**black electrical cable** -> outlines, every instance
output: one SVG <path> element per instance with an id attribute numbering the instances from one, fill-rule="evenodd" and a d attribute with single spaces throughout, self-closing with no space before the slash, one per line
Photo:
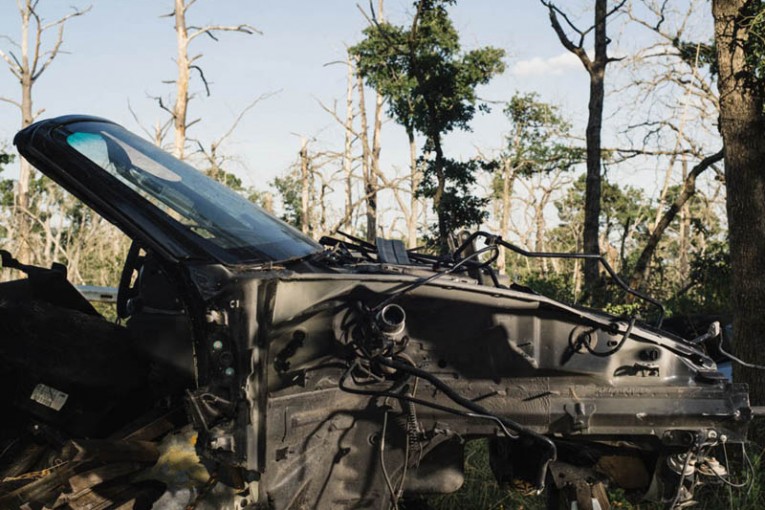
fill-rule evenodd
<path id="1" fill-rule="evenodd" d="M 630 335 L 636 321 L 636 317 L 632 317 L 629 321 L 627 328 L 622 338 L 618 344 L 612 349 L 608 351 L 596 351 L 591 347 L 589 343 L 586 339 L 581 341 L 580 344 L 584 345 L 584 346 L 589 353 L 597 357 L 609 357 L 618 352 L 623 346 L 626 342 Z"/>
<path id="2" fill-rule="evenodd" d="M 517 434 L 522 434 L 532 437 L 547 446 L 549 455 L 540 466 L 540 471 L 537 486 L 544 488 L 544 480 L 549 463 L 555 461 L 557 457 L 557 447 L 549 438 L 528 429 L 513 420 L 496 416 L 474 402 L 463 397 L 434 375 L 413 366 L 384 358 L 380 357 L 374 359 L 381 364 L 428 381 L 454 402 L 470 411 L 465 412 L 418 398 L 383 390 L 364 390 L 347 386 L 345 382 L 349 376 L 359 365 L 358 358 L 340 378 L 338 388 L 349 393 L 370 396 L 395 398 L 406 402 L 410 402 L 459 416 L 470 418 L 486 419 L 497 423 L 510 438 L 518 439 L 520 435 L 512 435 L 508 429 L 512 429 Z"/>
<path id="3" fill-rule="evenodd" d="M 742 360 L 734 355 L 724 350 L 723 345 L 723 338 L 722 334 L 718 336 L 718 348 L 721 354 L 722 354 L 732 361 L 733 361 L 745 367 L 753 369 L 761 370 L 765 370 L 765 366 L 747 362 Z"/>
<path id="4" fill-rule="evenodd" d="M 426 380 L 439 390 L 443 392 L 450 400 L 476 414 L 488 416 L 495 416 L 478 404 L 462 396 L 455 391 L 448 385 L 436 376 L 426 371 L 407 364 L 396 361 L 392 359 L 378 358 L 376 361 L 383 365 L 396 369 L 422 379 Z M 556 448 L 554 443 L 548 438 L 531 430 L 516 422 L 507 418 L 499 418 L 507 427 L 518 433 L 524 434 L 535 438 L 541 442 L 546 444 L 554 452 Z"/>
<path id="5" fill-rule="evenodd" d="M 441 277 L 452 273 L 480 255 L 488 251 L 498 251 L 497 245 L 489 245 L 464 258 L 443 272 L 439 272 L 427 277 L 423 277 L 410 285 L 394 293 L 379 303 L 370 310 L 375 313 L 380 310 L 385 306 L 389 304 L 402 295 L 412 291 Z"/>
<path id="6" fill-rule="evenodd" d="M 368 390 L 349 387 L 345 383 L 350 374 L 359 366 L 355 361 L 339 379 L 339 388 L 343 391 L 354 394 L 377 397 L 386 397 L 393 398 L 422 405 L 433 409 L 463 417 L 470 417 L 467 412 L 452 408 L 415 397 L 411 397 L 407 395 L 386 390 Z"/>
<path id="7" fill-rule="evenodd" d="M 615 283 L 626 292 L 655 306 L 659 310 L 659 315 L 655 325 L 657 327 L 661 327 L 665 313 L 664 307 L 660 302 L 645 294 L 632 288 L 625 282 L 621 279 L 602 254 L 575 253 L 545 252 L 534 252 L 526 250 L 504 240 L 499 236 L 482 231 L 476 231 L 467 238 L 453 254 L 454 257 L 458 256 L 463 251 L 478 237 L 483 237 L 487 244 L 496 246 L 500 245 L 520 255 L 530 258 L 544 258 L 575 259 L 594 260 L 600 263 Z"/>

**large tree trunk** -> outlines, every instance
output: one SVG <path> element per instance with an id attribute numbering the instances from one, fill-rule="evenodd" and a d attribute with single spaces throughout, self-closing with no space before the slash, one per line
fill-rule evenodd
<path id="1" fill-rule="evenodd" d="M 765 350 L 763 340 L 765 329 L 765 176 L 765 116 L 762 84 L 757 82 L 746 61 L 746 41 L 750 34 L 745 11 L 760 4 L 751 0 L 713 0 L 713 11 L 715 22 L 715 34 L 719 67 L 720 125 L 725 147 L 725 169 L 732 277 L 732 303 L 734 311 L 733 329 L 735 350 L 743 358 L 758 364 L 765 364 Z M 734 369 L 734 380 L 748 383 L 752 402 L 759 405 L 765 404 L 765 371 L 749 369 L 736 365 Z M 756 440 L 765 439 L 765 434 L 757 434 Z"/>
<path id="2" fill-rule="evenodd" d="M 587 71 L 590 78 L 590 89 L 588 109 L 588 122 L 586 132 L 586 180 L 583 233 L 582 238 L 584 251 L 588 253 L 599 253 L 599 223 L 601 207 L 601 133 L 604 98 L 604 86 L 606 67 L 611 60 L 608 56 L 607 49 L 609 42 L 607 35 L 607 21 L 609 16 L 615 14 L 623 4 L 619 4 L 609 12 L 607 0 L 595 0 L 595 11 L 594 24 L 585 31 L 575 29 L 579 34 L 594 33 L 594 58 L 589 56 L 584 46 L 584 36 L 575 43 L 568 36 L 558 17 L 558 13 L 563 13 L 549 0 L 541 0 L 542 4 L 548 7 L 551 24 L 563 46 L 578 57 Z M 584 264 L 584 286 L 592 301 L 599 302 L 599 266 L 597 260 L 586 260 Z M 566 17 L 566 27 L 573 28 L 569 19 Z"/>

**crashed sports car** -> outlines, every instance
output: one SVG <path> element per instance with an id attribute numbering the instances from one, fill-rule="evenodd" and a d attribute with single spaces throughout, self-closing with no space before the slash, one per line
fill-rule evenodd
<path id="1" fill-rule="evenodd" d="M 379 239 L 374 245 L 350 236 L 312 240 L 220 184 L 111 121 L 85 116 L 69 116 L 38 122 L 18 133 L 14 141 L 20 153 L 36 167 L 132 238 L 117 294 L 118 324 L 107 321 L 67 282 L 65 269 L 30 267 L 3 252 L 3 265 L 27 274 L 25 278 L 0 285 L 0 377 L 3 381 L 3 423 L 0 428 L 0 508 L 87 508 L 78 499 L 86 493 L 97 502 L 88 508 L 150 508 L 164 487 L 137 472 L 156 461 L 155 442 L 188 422 L 196 432 L 196 452 L 215 481 L 233 489 L 222 508 L 305 509 L 388 509 L 424 495 L 457 491 L 462 485 L 465 443 L 487 439 L 491 468 L 499 484 L 552 494 L 550 507 L 605 508 L 605 487 L 621 487 L 639 498 L 677 506 L 689 503 L 701 481 L 727 480 L 729 473 L 718 451 L 741 452 L 752 413 L 745 386 L 728 382 L 702 345 L 719 336 L 719 327 L 696 339 L 683 339 L 661 329 L 661 305 L 626 287 L 600 257 L 615 283 L 658 308 L 654 323 L 558 302 L 517 284 L 504 284 L 491 267 L 500 246 L 532 256 L 502 239 L 480 231 L 470 236 L 447 257 L 406 250 L 400 241 Z"/>

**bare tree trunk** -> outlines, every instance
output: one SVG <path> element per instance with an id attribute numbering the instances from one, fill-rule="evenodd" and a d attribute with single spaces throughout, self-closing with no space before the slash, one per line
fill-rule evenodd
<path id="1" fill-rule="evenodd" d="M 372 231 L 373 238 L 369 240 L 374 241 L 377 235 L 378 225 L 378 198 L 380 171 L 381 135 L 381 130 L 383 114 L 383 107 L 384 97 L 376 90 L 375 97 L 375 107 L 373 127 L 372 147 L 371 156 L 371 173 L 369 181 L 369 193 L 368 203 L 372 204 L 373 213 L 373 230 L 368 223 L 368 232 Z M 378 7 L 377 18 L 381 21 L 385 21 L 384 10 L 384 0 L 378 0 Z"/>
<path id="2" fill-rule="evenodd" d="M 352 145 L 354 136 L 353 127 L 353 120 L 354 116 L 353 105 L 354 73 L 354 69 L 353 60 L 349 58 L 347 66 L 346 114 L 345 123 L 345 135 L 343 157 L 343 168 L 345 179 L 345 207 L 344 218 L 347 218 L 342 225 L 343 228 L 348 228 L 351 224 L 352 219 L 353 197 L 353 168 Z"/>
<path id="3" fill-rule="evenodd" d="M 160 98 L 157 98 L 161 108 L 171 114 L 174 130 L 173 154 L 180 159 L 184 159 L 187 139 L 187 129 L 197 121 L 188 120 L 188 107 L 191 96 L 189 91 L 190 77 L 192 69 L 197 71 L 204 84 L 207 95 L 209 95 L 209 84 L 200 66 L 196 62 L 201 58 L 203 54 L 189 55 L 189 48 L 192 41 L 202 35 L 209 35 L 212 39 L 217 40 L 216 34 L 220 32 L 236 32 L 248 34 L 260 33 L 255 28 L 248 24 L 232 25 L 208 25 L 200 27 L 187 25 L 187 11 L 197 0 L 174 0 L 174 12 L 170 16 L 174 16 L 177 46 L 176 64 L 177 68 L 175 104 L 172 109 L 165 106 Z"/>
<path id="4" fill-rule="evenodd" d="M 320 188 L 319 204 L 320 208 L 319 229 L 322 235 L 327 234 L 327 214 L 326 193 L 329 186 L 323 181 Z"/>
<path id="5" fill-rule="evenodd" d="M 577 30 L 581 36 L 576 44 L 569 39 L 558 18 L 560 11 L 551 1 L 541 0 L 544 5 L 548 7 L 551 24 L 563 46 L 578 57 L 589 74 L 590 80 L 590 91 L 588 109 L 588 122 L 586 132 L 586 178 L 583 241 L 583 248 L 586 253 L 600 253 L 599 238 L 599 223 L 601 207 L 601 134 L 604 98 L 604 86 L 606 67 L 612 60 L 608 56 L 607 18 L 621 8 L 625 4 L 623 0 L 609 11 L 607 0 L 595 0 L 595 14 L 594 23 L 591 28 L 594 33 L 594 58 L 589 57 L 584 47 L 584 31 Z M 586 260 L 584 264 L 584 288 L 596 302 L 600 294 L 596 288 L 599 280 L 599 266 L 597 260 Z"/>
<path id="6" fill-rule="evenodd" d="M 21 73 L 20 81 L 21 87 L 21 104 L 22 128 L 31 125 L 34 119 L 33 113 L 32 90 L 33 85 L 32 70 L 29 64 L 29 24 L 31 13 L 31 8 L 29 0 L 27 0 L 26 7 L 22 12 Z M 24 219 L 29 208 L 29 192 L 33 171 L 31 165 L 22 157 L 18 185 L 17 205 L 21 211 L 20 217 Z M 26 227 L 29 221 L 23 220 L 19 226 L 23 226 L 23 237 L 26 237 Z"/>
<path id="7" fill-rule="evenodd" d="M 500 237 L 507 238 L 509 231 L 509 227 L 511 208 L 511 202 L 513 186 L 515 177 L 515 173 L 509 161 L 505 160 L 502 165 L 502 183 L 501 208 L 499 230 Z M 506 274 L 506 251 L 504 247 L 500 247 L 497 262 L 498 269 L 501 274 Z"/>
<path id="8" fill-rule="evenodd" d="M 377 225 L 377 211 L 376 188 L 375 184 L 377 175 L 374 172 L 374 161 L 373 152 L 370 146 L 369 140 L 364 88 L 363 79 L 361 75 L 357 73 L 357 85 L 359 93 L 359 109 L 361 124 L 360 131 L 362 147 L 362 167 L 363 181 L 365 193 L 366 211 L 366 230 L 365 237 L 368 242 L 374 242 L 376 237 Z"/>
<path id="9" fill-rule="evenodd" d="M 310 165 L 308 156 L 307 141 L 305 137 L 301 142 L 300 156 L 301 180 L 301 229 L 304 234 L 308 234 L 310 231 L 310 212 L 309 208 L 310 188 Z"/>
<path id="10" fill-rule="evenodd" d="M 21 41 L 17 42 L 5 37 L 21 51 L 19 59 L 11 52 L 0 51 L 0 58 L 5 61 L 11 74 L 18 80 L 21 90 L 20 101 L 0 96 L 0 100 L 19 107 L 22 118 L 21 128 L 29 126 L 41 112 L 33 110 L 33 86 L 58 55 L 63 42 L 64 28 L 67 20 L 85 13 L 90 9 L 75 10 L 53 22 L 45 23 L 37 11 L 39 1 L 27 0 L 18 0 L 17 5 L 21 19 Z M 32 203 L 30 195 L 34 173 L 31 165 L 22 158 L 20 162 L 20 171 L 17 187 L 15 191 L 14 216 L 13 220 L 16 225 L 16 235 L 19 242 L 16 251 L 17 257 L 24 262 L 31 262 L 32 251 L 30 246 Z M 53 43 L 47 50 L 43 45 L 44 34 L 51 29 L 56 29 L 57 33 Z"/>
<path id="11" fill-rule="evenodd" d="M 595 57 L 589 70 L 590 76 L 590 96 L 588 108 L 588 123 L 586 131 L 586 151 L 587 167 L 585 197 L 585 206 L 583 240 L 583 245 L 585 253 L 600 253 L 599 236 L 599 224 L 601 205 L 601 136 L 604 96 L 604 87 L 605 71 L 607 60 L 606 51 L 608 42 L 606 31 L 607 0 L 595 0 Z M 584 284 L 588 290 L 593 291 L 599 276 L 599 267 L 596 260 L 586 260 L 584 266 Z"/>
<path id="12" fill-rule="evenodd" d="M 587 167 L 585 197 L 585 207 L 583 237 L 583 245 L 585 253 L 600 253 L 599 238 L 600 199 L 601 193 L 601 169 L 600 154 L 601 132 L 604 90 L 604 70 L 591 74 L 590 87 L 589 118 L 586 134 L 587 156 Z M 599 270 L 597 262 L 593 260 L 585 260 L 584 271 L 585 288 L 594 289 L 599 275 Z"/>
<path id="13" fill-rule="evenodd" d="M 545 244 L 546 222 L 544 216 L 544 210 L 546 207 L 552 193 L 552 188 L 544 190 L 542 195 L 536 203 L 535 212 L 535 232 L 536 236 L 535 243 L 535 251 L 540 252 L 545 252 Z M 547 274 L 549 270 L 549 259 L 545 258 L 540 258 L 540 265 L 543 275 Z"/>
<path id="14" fill-rule="evenodd" d="M 410 170 L 410 184 L 411 188 L 410 205 L 410 214 L 407 219 L 408 243 L 408 248 L 413 248 L 417 246 L 417 229 L 419 209 L 419 200 L 417 192 L 421 178 L 420 172 L 417 163 L 417 150 L 414 130 L 411 125 L 406 128 L 409 146 Z"/>
<path id="15" fill-rule="evenodd" d="M 434 168 L 437 181 L 436 188 L 433 198 L 433 205 L 437 215 L 438 231 L 439 235 L 438 242 L 440 255 L 445 255 L 449 254 L 449 238 L 451 233 L 451 229 L 446 220 L 446 214 L 442 203 L 442 199 L 445 192 L 445 159 L 441 142 L 441 137 L 440 133 L 435 133 L 431 135 L 431 141 L 435 154 Z"/>
<path id="16" fill-rule="evenodd" d="M 185 0 L 175 0 L 175 26 L 177 41 L 177 55 L 176 59 L 177 69 L 175 105 L 173 111 L 174 135 L 174 154 L 178 159 L 183 159 L 185 150 L 189 93 L 190 67 L 188 52 L 189 39 L 186 24 L 186 9 Z"/>
<path id="17" fill-rule="evenodd" d="M 656 227 L 652 231 L 635 265 L 630 284 L 633 288 L 640 288 L 645 280 L 650 262 L 665 231 L 674 220 L 678 213 L 695 192 L 695 184 L 698 177 L 704 170 L 723 159 L 723 151 L 721 150 L 698 163 L 691 171 L 685 181 L 681 192 L 670 207 L 662 216 Z M 633 302 L 635 296 L 629 296 L 628 301 Z"/>
<path id="18" fill-rule="evenodd" d="M 28 216 L 30 211 L 30 185 L 34 175 L 33 167 L 21 156 L 16 201 L 16 219 L 18 236 L 21 241 L 17 247 L 17 255 L 18 259 L 29 263 L 33 262 L 30 247 L 31 221 Z M 22 62 L 21 71 L 21 104 L 22 128 L 31 125 L 34 119 L 33 113 L 32 90 L 33 84 L 32 71 L 29 66 L 28 45 L 30 11 L 27 7 L 22 16 L 22 41 L 21 58 Z"/>
<path id="19" fill-rule="evenodd" d="M 379 180 L 380 176 L 381 130 L 383 112 L 382 108 L 383 104 L 383 96 L 378 92 L 376 92 L 375 99 L 375 111 L 373 127 L 372 149 L 371 154 L 371 172 L 369 182 L 369 202 L 373 204 L 374 220 L 374 227 L 373 231 L 376 238 L 378 226 L 378 204 Z"/>
<path id="20" fill-rule="evenodd" d="M 762 84 L 747 62 L 747 41 L 750 36 L 751 10 L 759 7 L 760 3 L 749 0 L 713 0 L 712 7 L 715 23 L 715 38 L 719 68 L 720 124 L 725 150 L 725 170 L 732 278 L 734 321 L 733 326 L 735 350 L 740 357 L 761 365 L 765 364 L 765 351 L 762 339 L 765 328 L 765 242 L 765 169 L 765 99 Z M 736 364 L 734 368 L 734 381 L 748 383 L 752 404 L 759 405 L 765 404 L 765 371 L 746 368 Z M 752 440 L 761 443 L 765 435 L 760 429 Z"/>
<path id="21" fill-rule="evenodd" d="M 679 238 L 679 272 L 682 279 L 680 281 L 683 285 L 687 284 L 689 275 L 689 251 L 691 246 L 690 239 L 690 222 L 691 218 L 688 201 L 680 207 L 679 216 L 679 223 L 680 223 L 678 236 Z M 683 183 L 688 179 L 688 160 L 684 157 L 681 162 Z"/>

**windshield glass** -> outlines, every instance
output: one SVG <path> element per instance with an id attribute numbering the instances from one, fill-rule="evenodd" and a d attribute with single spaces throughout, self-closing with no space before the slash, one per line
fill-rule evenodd
<path id="1" fill-rule="evenodd" d="M 305 256 L 321 250 L 321 246 L 295 229 L 268 214 L 264 210 L 232 190 L 165 152 L 149 142 L 116 125 L 98 122 L 81 122 L 64 126 L 66 141 L 73 148 L 168 215 L 204 244 L 210 243 L 236 262 L 261 261 L 273 261 Z"/>

